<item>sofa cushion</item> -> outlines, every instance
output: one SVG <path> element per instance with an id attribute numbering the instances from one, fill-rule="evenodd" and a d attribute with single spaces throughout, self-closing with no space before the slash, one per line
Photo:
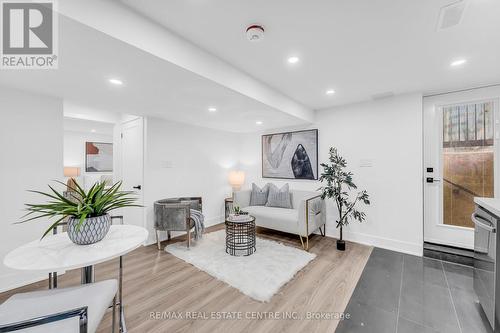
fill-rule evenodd
<path id="1" fill-rule="evenodd" d="M 252 190 L 250 198 L 250 206 L 263 206 L 267 203 L 269 190 L 269 184 L 267 184 L 261 188 L 259 187 L 254 183 L 252 183 Z"/>
<path id="2" fill-rule="evenodd" d="M 298 210 L 292 209 L 286 209 L 273 207 L 259 206 L 250 206 L 243 209 L 249 213 L 249 214 L 255 217 L 256 221 L 255 220 L 256 225 L 285 232 L 294 233 L 298 233 Z"/>
<path id="3" fill-rule="evenodd" d="M 275 207 L 292 209 L 291 198 L 288 182 L 280 190 L 275 184 L 269 184 L 269 192 L 267 201 L 266 206 L 269 207 Z"/>

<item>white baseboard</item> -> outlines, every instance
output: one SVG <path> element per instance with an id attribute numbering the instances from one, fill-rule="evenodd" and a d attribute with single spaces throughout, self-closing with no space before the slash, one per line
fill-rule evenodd
<path id="1" fill-rule="evenodd" d="M 423 256 L 423 243 L 419 244 L 413 243 L 392 239 L 371 235 L 361 233 L 349 232 L 344 231 L 344 239 L 350 241 L 372 246 L 378 247 L 394 251 L 418 256 Z M 331 234 L 327 236 L 333 237 Z"/>
<path id="2" fill-rule="evenodd" d="M 378 247 L 398 252 L 419 256 L 423 256 L 423 243 L 421 244 L 411 243 L 393 239 L 376 236 L 368 234 L 344 231 L 344 239 L 350 241 L 366 245 Z M 222 215 L 205 220 L 205 226 L 208 227 L 224 222 L 224 217 Z M 327 237 L 337 238 L 338 236 L 328 232 L 330 228 L 327 228 Z M 150 245 L 156 243 L 154 239 L 154 233 L 152 241 L 150 238 L 146 245 Z M 159 239 L 163 241 L 166 239 L 165 235 Z M 182 235 L 182 232 L 178 233 Z"/>
<path id="3" fill-rule="evenodd" d="M 208 227 L 222 223 L 226 220 L 225 219 L 224 215 L 219 215 L 221 216 L 214 217 L 206 220 L 205 223 L 205 227 Z"/>
<path id="4" fill-rule="evenodd" d="M 423 256 L 423 243 L 419 244 L 401 241 L 393 239 L 376 236 L 368 234 L 346 231 L 345 229 L 343 232 L 344 240 L 350 241 L 370 246 L 378 247 L 398 252 L 419 256 Z M 338 234 L 337 229 L 333 229 L 337 232 L 333 234 L 328 231 L 332 229 L 327 228 L 326 236 L 333 238 L 338 239 L 339 235 Z M 320 234 L 319 230 L 314 233 L 316 234 Z"/>

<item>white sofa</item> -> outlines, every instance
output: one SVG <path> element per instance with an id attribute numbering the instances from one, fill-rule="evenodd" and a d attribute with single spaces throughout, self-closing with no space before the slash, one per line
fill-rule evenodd
<path id="1" fill-rule="evenodd" d="M 234 204 L 238 206 L 244 211 L 255 217 L 257 226 L 263 227 L 289 233 L 298 235 L 305 250 L 308 250 L 309 244 L 309 236 L 319 229 L 323 237 L 325 232 L 326 214 L 325 203 L 317 192 L 290 190 L 292 205 L 292 209 L 261 206 L 250 206 L 251 189 L 234 192 Z M 306 215 L 306 206 L 308 210 L 308 215 Z"/>

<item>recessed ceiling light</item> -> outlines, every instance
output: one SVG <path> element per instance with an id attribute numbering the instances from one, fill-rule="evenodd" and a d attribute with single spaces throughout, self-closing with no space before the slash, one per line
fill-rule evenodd
<path id="1" fill-rule="evenodd" d="M 214 107 L 209 107 L 208 110 L 210 112 L 215 112 L 218 110 Z"/>
<path id="2" fill-rule="evenodd" d="M 91 132 L 94 133 L 97 131 L 95 129 L 91 129 Z"/>
<path id="3" fill-rule="evenodd" d="M 256 121 L 256 125 L 261 125 L 264 123 L 261 121 Z"/>
<path id="4" fill-rule="evenodd" d="M 452 67 L 455 67 L 460 66 L 466 63 L 468 61 L 465 59 L 458 59 L 450 63 L 451 68 Z"/>
<path id="5" fill-rule="evenodd" d="M 107 80 L 111 83 L 115 85 L 123 85 L 123 81 L 120 80 L 115 78 L 110 78 L 112 79 Z"/>
<path id="6" fill-rule="evenodd" d="M 335 90 L 331 89 L 325 91 L 326 95 L 331 95 L 335 94 Z"/>
<path id="7" fill-rule="evenodd" d="M 293 64 L 294 64 L 298 63 L 300 59 L 296 56 L 292 56 L 287 59 L 288 63 Z"/>

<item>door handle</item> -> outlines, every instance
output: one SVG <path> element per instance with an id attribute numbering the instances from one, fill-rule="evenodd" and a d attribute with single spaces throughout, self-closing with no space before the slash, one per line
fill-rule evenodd
<path id="1" fill-rule="evenodd" d="M 432 183 L 439 182 L 442 180 L 437 178 L 431 177 L 427 177 L 426 180 L 427 183 Z"/>
<path id="2" fill-rule="evenodd" d="M 488 231 L 494 233 L 496 233 L 496 229 L 495 228 L 480 221 L 479 219 L 483 219 L 474 213 L 470 216 L 472 220 L 475 225 Z M 487 222 L 486 219 L 485 221 Z"/>
<path id="3" fill-rule="evenodd" d="M 141 190 L 142 186 L 141 188 L 141 185 L 136 185 L 138 186 L 133 186 L 134 189 Z"/>

